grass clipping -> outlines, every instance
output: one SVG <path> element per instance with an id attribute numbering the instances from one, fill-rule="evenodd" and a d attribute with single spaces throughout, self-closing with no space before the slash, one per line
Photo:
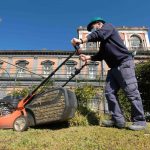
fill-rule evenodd
<path id="1" fill-rule="evenodd" d="M 75 117 L 70 120 L 69 121 L 69 125 L 72 126 L 82 126 L 95 125 L 99 125 L 100 119 L 99 115 L 95 112 L 94 112 L 89 109 L 85 107 L 80 108 L 82 107 L 78 108 L 78 109 L 75 114 Z"/>

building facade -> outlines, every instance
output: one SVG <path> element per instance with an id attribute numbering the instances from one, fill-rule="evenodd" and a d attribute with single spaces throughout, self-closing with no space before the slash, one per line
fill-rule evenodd
<path id="1" fill-rule="evenodd" d="M 24 87 L 30 87 L 38 84 L 44 79 L 41 77 L 46 77 L 52 72 L 70 55 L 75 52 L 74 50 L 62 51 L 40 50 L 0 50 L 0 100 L 4 97 L 9 93 L 14 90 Z M 148 28 L 144 27 L 126 27 L 118 27 L 117 28 L 124 43 L 131 53 L 136 53 L 135 58 L 135 62 L 138 63 L 145 61 L 150 60 L 150 46 L 148 34 Z M 96 86 L 104 86 L 102 81 L 104 81 L 106 75 L 109 68 L 104 61 L 100 62 L 89 62 L 87 66 L 83 68 L 81 72 L 70 82 L 69 81 L 68 86 L 76 86 L 80 83 L 88 82 Z M 84 63 L 79 60 L 78 55 L 75 55 L 63 65 L 55 74 L 52 79 L 56 85 L 63 85 L 70 77 L 74 72 L 76 68 L 80 68 Z M 81 48 L 84 54 L 93 55 L 99 50 L 99 43 L 90 42 L 88 43 L 81 44 Z M 86 28 L 80 26 L 77 30 L 79 38 L 83 38 L 89 33 Z M 18 67 L 15 66 L 20 66 Z"/>
<path id="2" fill-rule="evenodd" d="M 121 37 L 124 43 L 129 50 L 130 51 L 134 50 L 141 51 L 139 50 L 145 51 L 150 50 L 150 46 L 148 34 L 148 28 L 144 27 L 128 27 L 122 26 L 124 27 L 116 27 L 117 31 L 118 30 Z M 99 43 L 91 42 L 87 43 L 83 43 L 85 44 L 81 45 L 82 49 L 86 51 L 87 50 L 98 50 L 99 48 Z M 87 27 L 84 27 L 80 26 L 77 31 L 78 31 L 79 38 L 82 38 L 86 37 L 87 33 L 88 35 L 89 33 L 86 28 Z"/>

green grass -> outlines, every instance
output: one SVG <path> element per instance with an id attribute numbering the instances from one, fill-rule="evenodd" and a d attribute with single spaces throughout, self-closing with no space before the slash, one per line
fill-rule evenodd
<path id="1" fill-rule="evenodd" d="M 125 129 L 108 128 L 97 126 L 89 126 L 85 127 L 80 127 L 58 128 L 51 128 L 53 129 L 47 128 L 31 128 L 27 131 L 23 132 L 16 132 L 10 129 L 11 130 L 0 130 L 0 150 L 150 150 L 150 125 L 146 130 L 140 131 L 132 131 Z"/>

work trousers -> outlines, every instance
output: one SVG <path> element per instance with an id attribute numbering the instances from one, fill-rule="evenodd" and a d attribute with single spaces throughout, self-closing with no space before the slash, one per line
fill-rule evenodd
<path id="1" fill-rule="evenodd" d="M 112 120 L 116 121 L 114 122 L 118 122 L 122 123 L 125 122 L 124 116 L 119 104 L 118 98 L 117 97 L 117 93 L 120 88 L 122 88 L 126 95 L 129 100 L 130 100 L 131 104 L 131 119 L 134 124 L 141 125 L 146 125 L 146 124 L 143 107 L 141 97 L 138 88 L 137 80 L 135 76 L 135 66 L 133 60 L 129 60 L 127 61 L 122 63 L 117 67 L 110 69 L 108 72 L 106 80 L 105 95 L 108 103 L 108 107 L 110 112 L 112 116 Z"/>

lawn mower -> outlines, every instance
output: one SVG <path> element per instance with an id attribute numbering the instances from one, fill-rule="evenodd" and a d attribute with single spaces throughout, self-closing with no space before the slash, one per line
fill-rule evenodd
<path id="1" fill-rule="evenodd" d="M 72 54 L 71 54 L 46 78 L 33 90 L 24 98 L 20 100 L 16 106 L 12 105 L 11 102 L 5 101 L 1 101 L 0 104 L 0 129 L 12 129 L 16 131 L 24 131 L 28 129 L 28 127 L 33 126 L 52 123 L 53 122 L 60 122 L 67 121 L 72 118 L 73 118 L 77 107 L 77 101 L 75 93 L 63 87 L 73 78 L 78 74 L 79 74 L 83 67 L 86 66 L 86 63 L 79 68 L 80 69 L 75 69 L 75 72 L 74 72 L 66 83 L 60 87 L 46 88 L 45 90 L 41 90 L 43 87 L 55 73 L 61 67 L 75 54 L 79 54 L 80 47 L 78 46 L 74 46 L 75 50 Z"/>

